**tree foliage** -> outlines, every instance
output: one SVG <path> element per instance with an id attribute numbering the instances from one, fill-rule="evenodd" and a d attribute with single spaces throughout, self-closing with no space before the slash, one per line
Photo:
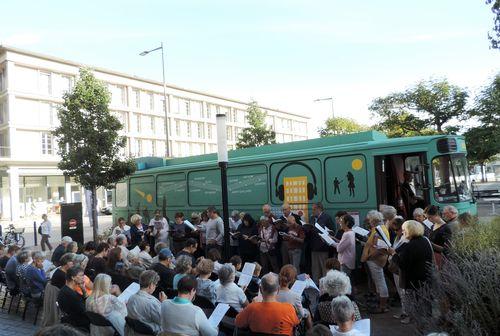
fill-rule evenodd
<path id="1" fill-rule="evenodd" d="M 451 84 L 445 79 L 443 80 L 434 80 L 422 81 L 403 92 L 393 93 L 385 97 L 381 97 L 374 100 L 369 108 L 373 115 L 381 120 L 376 128 L 386 133 L 391 137 L 420 135 L 441 134 L 458 130 L 448 123 L 464 118 L 466 115 L 466 110 L 465 106 L 467 101 L 468 95 L 467 91 L 457 86 Z"/>
<path id="2" fill-rule="evenodd" d="M 237 148 L 242 148 L 257 147 L 276 143 L 276 133 L 271 128 L 266 125 L 266 113 L 260 109 L 255 101 L 252 101 L 247 109 L 247 116 L 250 127 L 244 128 L 238 137 Z"/>
<path id="3" fill-rule="evenodd" d="M 488 34 L 489 41 L 490 39 L 491 48 L 500 50 L 500 0 L 486 0 L 486 4 L 491 6 L 491 10 L 494 16 L 493 21 L 493 28 L 491 32 Z"/>
<path id="4" fill-rule="evenodd" d="M 338 117 L 334 118 L 329 118 L 327 119 L 324 127 L 317 129 L 321 137 L 325 137 L 346 134 L 354 133 L 364 131 L 370 129 L 366 126 L 362 125 L 358 123 L 354 120 L 350 118 Z"/>
<path id="5" fill-rule="evenodd" d="M 108 107 L 110 100 L 110 96 L 106 87 L 92 75 L 88 69 L 81 69 L 79 79 L 75 85 L 73 91 L 64 95 L 64 102 L 58 111 L 60 125 L 52 132 L 59 145 L 57 151 L 61 159 L 58 165 L 65 175 L 75 177 L 76 181 L 92 192 L 93 200 L 91 204 L 94 228 L 94 238 L 97 233 L 97 216 L 95 216 L 95 193 L 97 187 L 109 187 L 124 177 L 134 172 L 136 164 L 130 159 L 125 159 L 120 156 L 120 150 L 125 146 L 126 138 L 117 134 L 123 127 L 119 120 L 111 114 Z"/>

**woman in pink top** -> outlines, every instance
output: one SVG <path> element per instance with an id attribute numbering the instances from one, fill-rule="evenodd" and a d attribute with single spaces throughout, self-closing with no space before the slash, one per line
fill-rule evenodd
<path id="1" fill-rule="evenodd" d="M 349 275 L 355 267 L 355 234 L 352 228 L 354 226 L 355 222 L 353 217 L 349 215 L 343 215 L 340 221 L 341 227 L 344 232 L 336 248 L 338 253 L 338 259 L 341 265 L 341 271 Z"/>

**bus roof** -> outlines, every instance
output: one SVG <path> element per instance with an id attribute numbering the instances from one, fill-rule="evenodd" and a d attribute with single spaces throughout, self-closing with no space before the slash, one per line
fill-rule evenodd
<path id="1" fill-rule="evenodd" d="M 342 151 L 353 150 L 361 146 L 366 149 L 367 147 L 394 146 L 408 145 L 428 142 L 435 139 L 445 137 L 446 135 L 421 136 L 398 138 L 388 138 L 385 134 L 375 131 L 365 131 L 365 132 L 313 139 L 300 141 L 276 144 L 257 147 L 232 150 L 228 152 L 229 161 L 247 161 L 263 159 L 269 159 L 271 154 L 275 157 L 301 153 L 307 154 L 325 149 L 333 150 L 337 149 Z M 192 164 L 201 165 L 217 162 L 217 153 L 179 158 L 166 159 L 157 157 L 142 157 L 136 159 L 138 171 L 162 170 L 158 168 L 188 166 Z"/>

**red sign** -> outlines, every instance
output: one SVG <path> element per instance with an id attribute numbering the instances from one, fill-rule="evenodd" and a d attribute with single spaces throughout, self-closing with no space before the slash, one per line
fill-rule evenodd
<path id="1" fill-rule="evenodd" d="M 69 229 L 76 229 L 77 227 L 77 220 L 75 219 L 70 219 L 69 222 Z"/>

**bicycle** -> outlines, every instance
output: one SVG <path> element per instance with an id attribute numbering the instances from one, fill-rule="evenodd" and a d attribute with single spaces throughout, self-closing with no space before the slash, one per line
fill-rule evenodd
<path id="1" fill-rule="evenodd" d="M 16 245 L 21 248 L 24 247 L 25 243 L 25 239 L 23 235 L 25 231 L 25 227 L 18 231 L 17 232 L 13 224 L 9 224 L 9 226 L 8 231 L 7 231 L 3 240 L 3 244 L 6 245 Z"/>

